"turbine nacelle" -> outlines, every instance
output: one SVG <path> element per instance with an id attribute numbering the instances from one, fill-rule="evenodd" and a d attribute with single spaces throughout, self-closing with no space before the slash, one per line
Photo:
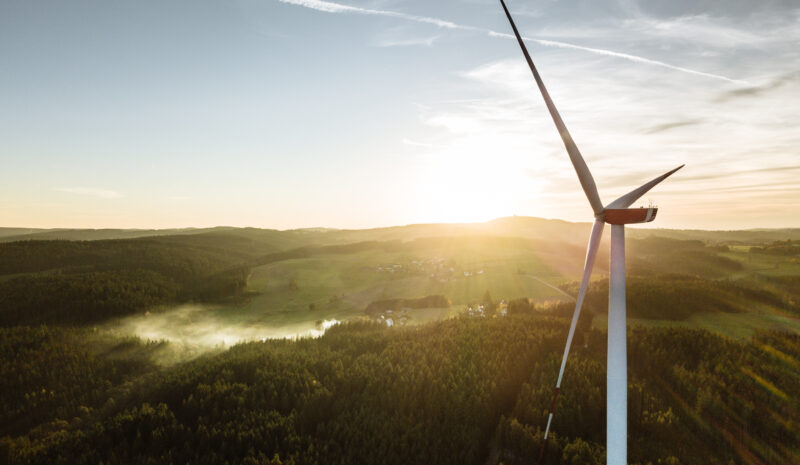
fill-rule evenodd
<path id="1" fill-rule="evenodd" d="M 609 209 L 604 210 L 599 220 L 609 224 L 616 225 L 643 223 L 650 222 L 654 220 L 657 214 L 658 208 L 654 207 L 643 208 Z"/>
<path id="2" fill-rule="evenodd" d="M 685 166 L 686 165 L 682 165 L 652 180 L 624 195 L 607 205 L 600 213 L 595 215 L 596 220 L 607 223 L 617 225 L 632 224 L 650 222 L 654 220 L 658 210 L 654 205 L 646 208 L 628 208 L 652 188 Z M 587 197 L 591 198 L 588 194 Z"/>

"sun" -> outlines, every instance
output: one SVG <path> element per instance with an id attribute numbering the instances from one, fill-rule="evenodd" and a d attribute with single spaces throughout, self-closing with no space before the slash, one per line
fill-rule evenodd
<path id="1" fill-rule="evenodd" d="M 541 189 L 542 182 L 527 175 L 524 165 L 512 152 L 503 153 L 499 151 L 495 140 L 473 141 L 470 145 L 461 144 L 432 153 L 425 157 L 414 186 L 416 212 L 422 222 L 445 222 L 449 223 L 480 222 L 500 217 L 531 213 L 525 211 L 525 205 L 533 204 Z M 490 148 L 499 153 L 487 153 Z"/>

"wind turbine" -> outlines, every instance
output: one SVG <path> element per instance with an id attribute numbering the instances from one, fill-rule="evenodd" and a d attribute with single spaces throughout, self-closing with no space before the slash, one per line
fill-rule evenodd
<path id="1" fill-rule="evenodd" d="M 504 1 L 500 1 L 548 109 L 562 139 L 580 182 L 594 213 L 595 219 L 588 244 L 584 270 L 555 389 L 549 412 L 540 461 L 545 447 L 569 352 L 590 278 L 605 223 L 611 224 L 610 276 L 609 283 L 607 379 L 607 465 L 627 465 L 627 365 L 626 332 L 625 257 L 625 224 L 641 223 L 654 221 L 658 209 L 652 206 L 648 208 L 628 208 L 652 188 L 684 166 L 680 166 L 654 179 L 622 196 L 605 206 L 601 202 L 593 177 L 558 112 L 529 54 L 521 36 Z"/>

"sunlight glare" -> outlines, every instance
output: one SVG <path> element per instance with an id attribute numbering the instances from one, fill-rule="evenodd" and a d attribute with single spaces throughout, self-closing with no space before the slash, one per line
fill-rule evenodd
<path id="1" fill-rule="evenodd" d="M 529 213 L 523 211 L 524 205 L 530 205 L 540 194 L 547 181 L 528 176 L 530 154 L 520 155 L 521 151 L 493 134 L 484 133 L 459 138 L 448 146 L 428 153 L 425 157 L 414 190 L 416 207 L 424 222 L 469 222 L 486 221 L 494 218 Z"/>

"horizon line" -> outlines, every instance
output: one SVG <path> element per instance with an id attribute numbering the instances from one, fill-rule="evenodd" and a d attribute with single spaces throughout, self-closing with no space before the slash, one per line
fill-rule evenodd
<path id="1" fill-rule="evenodd" d="M 497 217 L 483 221 L 461 222 L 414 222 L 402 224 L 379 225 L 364 227 L 348 227 L 307 226 L 282 229 L 262 226 L 237 226 L 221 224 L 210 226 L 141 227 L 62 227 L 58 226 L 50 227 L 0 226 L 0 230 L 9 229 L 27 230 L 32 231 L 4 236 L 10 237 L 47 232 L 72 231 L 182 231 L 224 229 L 257 229 L 261 230 L 283 232 L 317 230 L 342 231 L 361 231 L 419 226 L 460 226 L 485 224 L 501 220 L 516 219 L 540 220 L 544 221 L 591 225 L 594 220 L 574 221 L 563 219 L 521 215 L 512 215 Z M 646 230 L 699 231 L 713 231 L 718 232 L 787 230 L 800 229 L 800 225 L 790 226 L 709 229 L 693 227 L 655 227 L 635 228 Z"/>

